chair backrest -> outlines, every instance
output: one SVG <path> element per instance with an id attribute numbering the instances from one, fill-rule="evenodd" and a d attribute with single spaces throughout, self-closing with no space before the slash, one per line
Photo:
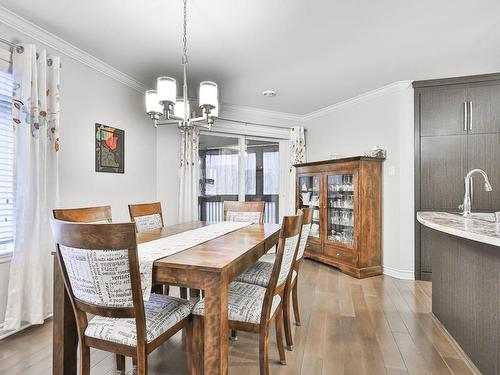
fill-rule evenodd
<path id="1" fill-rule="evenodd" d="M 267 288 L 264 302 L 262 310 L 261 319 L 267 319 L 270 315 L 273 300 L 276 295 L 279 295 L 283 301 L 285 286 L 290 282 L 292 269 L 294 265 L 300 239 L 303 214 L 292 216 L 284 216 L 279 236 L 279 240 L 276 252 L 275 260 L 271 276 Z"/>
<path id="2" fill-rule="evenodd" d="M 303 214 L 301 234 L 299 243 L 298 247 L 296 260 L 299 261 L 303 258 L 309 235 L 312 223 L 313 212 L 313 208 L 303 208 L 298 210 L 297 214 L 301 213 Z"/>
<path id="3" fill-rule="evenodd" d="M 53 209 L 53 215 L 55 219 L 72 222 L 91 223 L 112 223 L 112 217 L 111 206 L 107 205 L 108 206 L 102 206 L 81 208 L 61 209 Z"/>
<path id="4" fill-rule="evenodd" d="M 56 245 L 56 251 L 64 282 L 72 303 L 77 321 L 79 334 L 82 335 L 88 323 L 86 313 L 102 316 L 118 318 L 136 318 L 137 326 L 138 342 L 144 339 L 145 331 L 144 309 L 141 286 L 134 223 L 112 224 L 91 224 L 75 223 L 51 219 L 51 225 Z"/>
<path id="5" fill-rule="evenodd" d="M 264 220 L 264 210 L 265 202 L 261 201 L 248 202 L 230 201 L 224 201 L 224 221 L 246 222 L 250 222 L 258 224 L 263 224 Z"/>
<path id="6" fill-rule="evenodd" d="M 162 228 L 164 225 L 161 204 L 160 202 L 156 202 L 152 203 L 132 204 L 128 205 L 131 222 L 135 223 L 137 233 L 138 232 L 142 232 Z"/>

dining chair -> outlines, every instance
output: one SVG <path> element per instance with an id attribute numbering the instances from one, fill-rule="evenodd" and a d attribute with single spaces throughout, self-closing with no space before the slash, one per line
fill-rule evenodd
<path id="1" fill-rule="evenodd" d="M 244 202 L 236 201 L 224 201 L 223 207 L 224 211 L 224 221 L 247 222 L 251 222 L 257 224 L 264 224 L 264 216 L 265 202 L 263 201 Z M 237 332 L 231 329 L 230 340 L 235 341 L 237 340 Z"/>
<path id="2" fill-rule="evenodd" d="M 285 332 L 285 336 L 288 350 L 293 350 L 293 339 L 291 326 L 290 305 L 292 300 L 296 325 L 301 326 L 298 299 L 298 278 L 300 266 L 307 243 L 312 222 L 313 208 L 302 208 L 297 211 L 298 214 L 303 213 L 301 234 L 296 257 L 293 267 L 292 276 L 286 290 L 283 303 L 283 308 Z M 237 277 L 236 281 L 267 287 L 271 277 L 277 254 L 269 253 L 261 257 L 258 262 L 243 273 Z"/>
<path id="3" fill-rule="evenodd" d="M 124 356 L 132 357 L 137 364 L 137 375 L 147 375 L 147 355 L 183 328 L 186 329 L 187 348 L 192 347 L 192 324 L 190 317 L 193 302 L 165 295 L 152 294 L 148 301 L 143 301 L 134 223 L 112 224 L 84 224 L 51 219 L 51 225 L 56 245 L 56 254 L 66 289 L 74 311 L 80 346 L 80 375 L 90 375 L 90 347 L 114 353 L 123 361 L 123 367 L 117 370 L 124 372 Z M 86 314 L 92 314 L 91 320 Z"/>
<path id="4" fill-rule="evenodd" d="M 264 212 L 265 202 L 261 201 L 246 202 L 234 201 L 224 201 L 224 221 L 249 222 L 260 224 L 264 224 Z"/>
<path id="5" fill-rule="evenodd" d="M 136 231 L 139 233 L 153 230 L 163 228 L 164 224 L 161 203 L 159 202 L 152 202 L 154 203 L 128 204 L 130 219 L 135 225 Z M 169 294 L 170 288 L 168 284 L 156 284 L 152 286 L 155 293 Z M 180 287 L 180 297 L 186 299 L 188 294 L 186 287 Z"/>
<path id="6" fill-rule="evenodd" d="M 135 224 L 137 232 L 142 232 L 162 228 L 164 225 L 161 204 L 160 202 L 155 202 L 153 203 L 129 204 L 128 207 L 131 221 Z"/>
<path id="7" fill-rule="evenodd" d="M 71 222 L 92 223 L 112 223 L 112 217 L 111 206 L 107 205 L 105 206 L 89 207 L 81 208 L 59 209 L 53 209 L 53 215 L 55 219 Z"/>
<path id="8" fill-rule="evenodd" d="M 259 357 L 260 375 L 269 375 L 268 345 L 269 329 L 271 322 L 275 320 L 276 337 L 280 360 L 280 364 L 286 364 L 285 350 L 283 344 L 283 328 L 282 305 L 286 286 L 291 276 L 291 272 L 298 248 L 301 230 L 302 215 L 284 217 L 279 236 L 279 240 L 272 274 L 267 287 L 235 281 L 230 283 L 228 289 L 228 316 L 230 329 L 259 333 Z M 190 343 L 194 346 L 190 349 L 192 363 L 190 368 L 200 368 L 200 363 L 203 351 L 203 337 L 205 305 L 205 299 L 201 299 L 193 308 L 193 337 Z"/>

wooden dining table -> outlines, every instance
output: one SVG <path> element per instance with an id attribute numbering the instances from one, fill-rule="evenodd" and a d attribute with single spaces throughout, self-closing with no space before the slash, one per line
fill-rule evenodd
<path id="1" fill-rule="evenodd" d="M 278 243 L 280 226 L 275 224 L 252 224 L 169 256 L 156 260 L 153 266 L 153 282 L 205 290 L 204 373 L 212 375 L 228 374 L 228 286 L 231 281 L 253 264 L 270 249 Z M 78 339 L 75 319 L 69 297 L 64 287 L 63 279 L 55 256 L 54 260 L 54 303 L 53 326 L 53 375 L 77 375 L 77 351 Z M 195 221 L 182 224 L 167 226 L 161 229 L 137 234 L 137 243 L 144 243 L 211 224 L 210 222 Z"/>

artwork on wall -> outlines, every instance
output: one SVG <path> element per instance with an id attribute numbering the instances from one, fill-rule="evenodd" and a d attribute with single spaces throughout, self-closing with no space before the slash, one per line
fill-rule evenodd
<path id="1" fill-rule="evenodd" d="M 96 123 L 95 126 L 95 168 L 96 172 L 124 173 L 124 131 L 122 130 Z"/>

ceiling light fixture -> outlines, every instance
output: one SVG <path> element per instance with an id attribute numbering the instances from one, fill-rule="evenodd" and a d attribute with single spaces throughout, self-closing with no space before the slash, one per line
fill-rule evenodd
<path id="1" fill-rule="evenodd" d="M 275 97 L 277 94 L 275 90 L 266 90 L 262 92 L 262 95 L 266 97 Z"/>
<path id="2" fill-rule="evenodd" d="M 201 116 L 197 117 L 195 112 L 191 113 L 187 87 L 187 65 L 188 61 L 187 54 L 187 0 L 184 0 L 183 47 L 183 54 L 182 58 L 183 72 L 183 93 L 182 98 L 176 98 L 177 90 L 176 79 L 169 77 L 159 77 L 157 80 L 157 90 L 146 90 L 145 97 L 146 113 L 149 115 L 155 126 L 162 125 L 177 124 L 181 132 L 197 127 L 201 127 L 210 130 L 218 114 L 219 105 L 218 100 L 218 87 L 216 83 L 209 81 L 204 81 L 200 83 L 199 94 L 199 106 L 202 111 Z M 166 121 L 160 123 L 159 119 L 163 116 Z"/>

